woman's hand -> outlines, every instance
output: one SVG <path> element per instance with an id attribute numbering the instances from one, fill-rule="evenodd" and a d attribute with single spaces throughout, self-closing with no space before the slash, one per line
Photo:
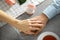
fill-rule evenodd
<path id="1" fill-rule="evenodd" d="M 35 34 L 34 30 L 35 31 L 38 31 L 39 29 L 40 28 L 36 28 L 29 25 L 29 21 L 27 20 L 18 20 L 14 23 L 13 27 L 14 25 L 19 31 L 24 33 L 27 34 Z"/>

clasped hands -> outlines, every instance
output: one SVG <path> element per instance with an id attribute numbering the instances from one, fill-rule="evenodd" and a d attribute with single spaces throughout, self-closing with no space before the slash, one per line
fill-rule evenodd
<path id="1" fill-rule="evenodd" d="M 21 32 L 25 33 L 26 34 L 32 34 L 36 35 L 37 34 L 43 30 L 48 20 L 48 17 L 43 13 L 38 16 L 35 17 L 30 19 L 23 20 L 19 20 L 12 17 L 11 16 L 6 14 L 6 13 L 1 10 L 0 11 L 0 21 L 2 21 L 6 22 L 11 25 L 15 27 Z"/>
<path id="2" fill-rule="evenodd" d="M 18 23 L 18 27 L 16 28 L 18 28 L 20 32 L 22 32 L 26 34 L 31 34 L 36 35 L 43 30 L 48 20 L 47 16 L 44 14 L 39 15 L 41 16 L 37 16 L 35 17 L 30 19 L 24 20 L 20 21 L 22 20 L 18 20 L 17 25 Z"/>

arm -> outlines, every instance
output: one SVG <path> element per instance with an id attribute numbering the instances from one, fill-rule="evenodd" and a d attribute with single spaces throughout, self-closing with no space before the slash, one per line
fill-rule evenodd
<path id="1" fill-rule="evenodd" d="M 60 0 L 53 0 L 53 4 L 52 2 L 43 12 L 48 18 L 49 19 L 53 18 L 55 16 L 60 13 Z"/>
<path id="2" fill-rule="evenodd" d="M 54 17 L 56 15 L 60 13 L 60 0 L 54 0 L 53 3 L 50 4 L 42 13 L 41 15 L 40 13 L 40 15 L 29 20 L 30 22 L 31 20 L 30 24 L 31 23 L 30 25 L 34 27 L 34 26 L 40 28 L 40 30 L 35 34 L 37 34 L 43 30 L 46 25 L 48 21 L 48 19 L 50 19 Z M 40 24 L 39 22 L 40 20 Z"/>
<path id="3" fill-rule="evenodd" d="M 20 30 L 21 30 L 21 26 L 22 26 L 21 21 L 14 18 L 9 15 L 8 15 L 4 12 L 1 10 L 0 11 L 0 21 L 3 21 L 19 29 Z M 24 27 L 22 27 L 22 28 L 23 28 Z"/>
<path id="4" fill-rule="evenodd" d="M 8 15 L 4 12 L 1 10 L 0 11 L 0 21 L 2 21 L 6 22 L 11 25 L 17 28 L 17 30 L 18 28 L 20 32 L 24 32 L 26 34 L 33 34 L 35 33 L 31 31 L 35 30 L 39 30 L 36 28 L 31 28 L 33 27 L 29 26 L 29 22 L 26 20 L 18 20 L 14 18 L 9 15 Z"/>
<path id="5" fill-rule="evenodd" d="M 2 21 L 6 22 L 10 24 L 15 24 L 13 23 L 17 22 L 17 19 L 15 19 L 9 15 L 8 15 L 4 12 L 1 10 L 0 11 L 0 21 Z"/>

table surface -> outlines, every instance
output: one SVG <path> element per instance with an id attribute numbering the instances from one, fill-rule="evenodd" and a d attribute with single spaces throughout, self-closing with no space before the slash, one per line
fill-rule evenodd
<path id="1" fill-rule="evenodd" d="M 6 25 L 4 25 L 4 26 L 0 28 L 0 40 L 36 40 L 37 38 L 37 36 L 27 35 L 22 34 L 24 33 L 19 33 L 19 31 L 15 28 L 11 26 L 8 24 Z M 56 33 L 59 37 L 60 35 L 60 17 L 59 19 L 60 15 L 58 15 L 53 18 L 54 19 L 49 20 L 46 26 L 42 32 L 40 33 L 48 31 Z M 34 15 L 30 16 L 25 13 L 18 17 L 17 19 L 21 19 L 21 20 L 30 18 L 40 15 L 45 8 L 53 1 L 50 0 L 46 0 L 46 1 L 42 3 L 42 4 L 37 6 L 36 13 L 35 11 Z"/>

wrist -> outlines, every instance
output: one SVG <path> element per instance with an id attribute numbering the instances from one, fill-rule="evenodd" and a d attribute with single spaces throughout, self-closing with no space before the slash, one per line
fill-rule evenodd
<path id="1" fill-rule="evenodd" d="M 40 16 L 43 20 L 47 20 L 48 22 L 48 18 L 43 12 Z"/>

